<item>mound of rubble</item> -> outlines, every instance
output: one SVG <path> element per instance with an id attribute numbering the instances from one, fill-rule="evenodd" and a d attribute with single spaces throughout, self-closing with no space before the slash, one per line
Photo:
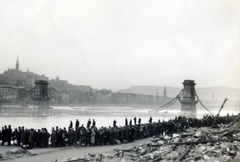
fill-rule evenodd
<path id="1" fill-rule="evenodd" d="M 166 135 L 162 135 L 157 137 L 153 137 L 150 142 L 139 145 L 127 150 L 120 150 L 114 149 L 111 153 L 101 154 L 94 154 L 92 153 L 85 156 L 84 158 L 70 159 L 66 160 L 69 162 L 73 162 L 77 161 L 81 162 L 86 161 L 114 162 L 133 162 L 137 161 L 142 162 L 169 161 L 200 162 L 225 162 L 232 161 L 237 156 L 240 149 L 240 123 L 239 121 L 240 115 L 233 122 L 228 125 L 219 125 L 218 128 L 206 128 L 206 127 L 197 129 L 193 128 L 190 128 L 179 134 Z"/>

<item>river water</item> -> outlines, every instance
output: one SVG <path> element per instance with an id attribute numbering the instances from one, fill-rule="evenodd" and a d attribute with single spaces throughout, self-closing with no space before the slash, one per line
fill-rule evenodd
<path id="1" fill-rule="evenodd" d="M 195 117 L 200 118 L 208 112 L 203 110 L 198 110 L 196 114 L 181 114 L 180 110 L 174 110 L 155 112 L 148 112 L 152 109 L 142 108 L 120 107 L 96 107 L 92 108 L 86 107 L 77 107 L 73 108 L 69 107 L 62 107 L 56 106 L 52 109 L 59 110 L 63 110 L 67 112 L 75 112 L 70 114 L 69 113 L 63 114 L 57 114 L 49 116 L 35 116 L 31 115 L 21 116 L 16 116 L 0 115 L 0 125 L 2 126 L 7 125 L 11 125 L 13 129 L 19 126 L 23 126 L 26 128 L 32 128 L 36 129 L 47 128 L 49 132 L 51 128 L 57 126 L 61 128 L 68 127 L 72 120 L 74 127 L 76 119 L 80 120 L 80 124 L 86 126 L 88 120 L 95 119 L 97 128 L 98 127 L 104 126 L 108 127 L 113 125 L 113 120 L 116 120 L 118 126 L 125 126 L 125 118 L 129 120 L 132 119 L 133 124 L 133 118 L 136 117 L 138 122 L 138 118 L 141 118 L 141 123 L 147 123 L 151 115 L 154 122 L 172 119 L 176 116 L 181 115 L 185 115 L 188 117 Z M 237 115 L 239 111 L 233 110 L 229 108 L 221 111 L 220 116 L 228 114 L 226 113 Z M 212 112 L 217 115 L 218 110 Z"/>

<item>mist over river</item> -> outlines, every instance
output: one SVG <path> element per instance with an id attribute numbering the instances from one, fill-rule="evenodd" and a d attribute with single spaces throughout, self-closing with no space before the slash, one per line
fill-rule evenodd
<path id="1" fill-rule="evenodd" d="M 66 127 L 67 129 L 72 120 L 74 127 L 76 119 L 80 120 L 80 124 L 86 126 L 88 119 L 95 119 L 97 128 L 103 126 L 108 127 L 113 125 L 113 120 L 116 120 L 118 126 L 125 126 L 125 118 L 127 118 L 129 123 L 130 119 L 132 119 L 132 123 L 134 123 L 132 118 L 136 117 L 138 123 L 138 119 L 141 118 L 141 123 L 147 123 L 151 115 L 154 123 L 155 122 L 172 119 L 179 115 L 184 115 L 187 117 L 193 117 L 202 118 L 204 115 L 209 114 L 206 110 L 197 107 L 197 114 L 182 114 L 179 109 L 171 109 L 167 111 L 165 110 L 157 112 L 148 112 L 153 109 L 145 108 L 119 107 L 84 107 L 52 106 L 52 110 L 55 112 L 62 112 L 60 113 L 55 113 L 50 115 L 46 114 L 39 115 L 34 113 L 24 114 L 19 115 L 18 113 L 14 115 L 8 115 L 8 111 L 11 112 L 20 112 L 24 109 L 25 110 L 32 111 L 37 108 L 21 107 L 13 107 L 15 108 L 10 107 L 4 113 L 1 106 L 0 108 L 1 112 L 0 121 L 1 126 L 7 125 L 11 125 L 13 129 L 19 126 L 23 126 L 26 128 L 32 128 L 36 129 L 47 128 L 50 132 L 52 127 L 56 127 L 57 126 L 61 128 Z M 228 113 L 231 115 L 237 115 L 239 111 L 235 109 L 227 107 L 221 111 L 220 116 L 226 115 Z M 215 115 L 219 112 L 217 108 L 216 111 L 212 111 Z"/>

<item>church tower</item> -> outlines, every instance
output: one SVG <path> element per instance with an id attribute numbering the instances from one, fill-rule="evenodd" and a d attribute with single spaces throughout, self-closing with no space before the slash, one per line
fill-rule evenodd
<path id="1" fill-rule="evenodd" d="M 16 68 L 17 71 L 19 71 L 19 60 L 17 56 Z"/>
<path id="2" fill-rule="evenodd" d="M 166 89 L 166 84 L 164 87 L 164 95 L 163 93 L 164 97 L 165 99 L 167 94 Z"/>
<path id="3" fill-rule="evenodd" d="M 158 92 L 158 90 L 155 95 L 156 103 L 157 106 L 159 103 L 160 96 Z"/>

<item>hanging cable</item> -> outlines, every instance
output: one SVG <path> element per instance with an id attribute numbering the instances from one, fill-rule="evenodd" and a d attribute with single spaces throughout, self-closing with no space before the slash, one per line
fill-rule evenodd
<path id="1" fill-rule="evenodd" d="M 42 87 L 46 92 L 47 90 L 47 93 L 57 101 L 59 100 L 54 96 L 54 95 L 49 92 L 49 90 L 45 89 L 47 88 Z"/>
<path id="2" fill-rule="evenodd" d="M 174 105 L 176 102 L 177 100 L 178 102 L 178 98 L 175 98 L 175 100 L 171 100 L 173 101 L 167 105 L 165 105 L 165 106 L 154 111 L 155 112 L 157 112 L 165 109 L 169 107 L 170 106 Z"/>
<path id="3" fill-rule="evenodd" d="M 202 107 L 206 110 L 213 115 L 213 114 L 209 109 L 205 107 L 199 98 L 195 90 L 194 91 L 195 95 L 197 98 Z"/>
<path id="4" fill-rule="evenodd" d="M 33 88 L 31 89 L 22 95 L 24 97 L 25 97 L 33 93 L 34 93 L 35 89 L 36 88 Z"/>
<path id="5" fill-rule="evenodd" d="M 156 110 L 160 110 L 160 109 L 165 107 L 173 102 L 176 98 L 177 97 L 174 98 L 170 101 L 167 103 L 163 105 L 158 108 L 154 109 L 148 112 L 153 112 L 151 111 L 155 112 Z"/>
<path id="6" fill-rule="evenodd" d="M 184 89 L 182 89 L 177 96 L 167 103 L 163 105 L 158 108 L 154 109 L 148 112 L 156 112 L 162 110 L 166 108 L 166 106 L 169 106 L 174 103 L 179 99 L 179 97 L 181 94 L 183 90 Z"/>

